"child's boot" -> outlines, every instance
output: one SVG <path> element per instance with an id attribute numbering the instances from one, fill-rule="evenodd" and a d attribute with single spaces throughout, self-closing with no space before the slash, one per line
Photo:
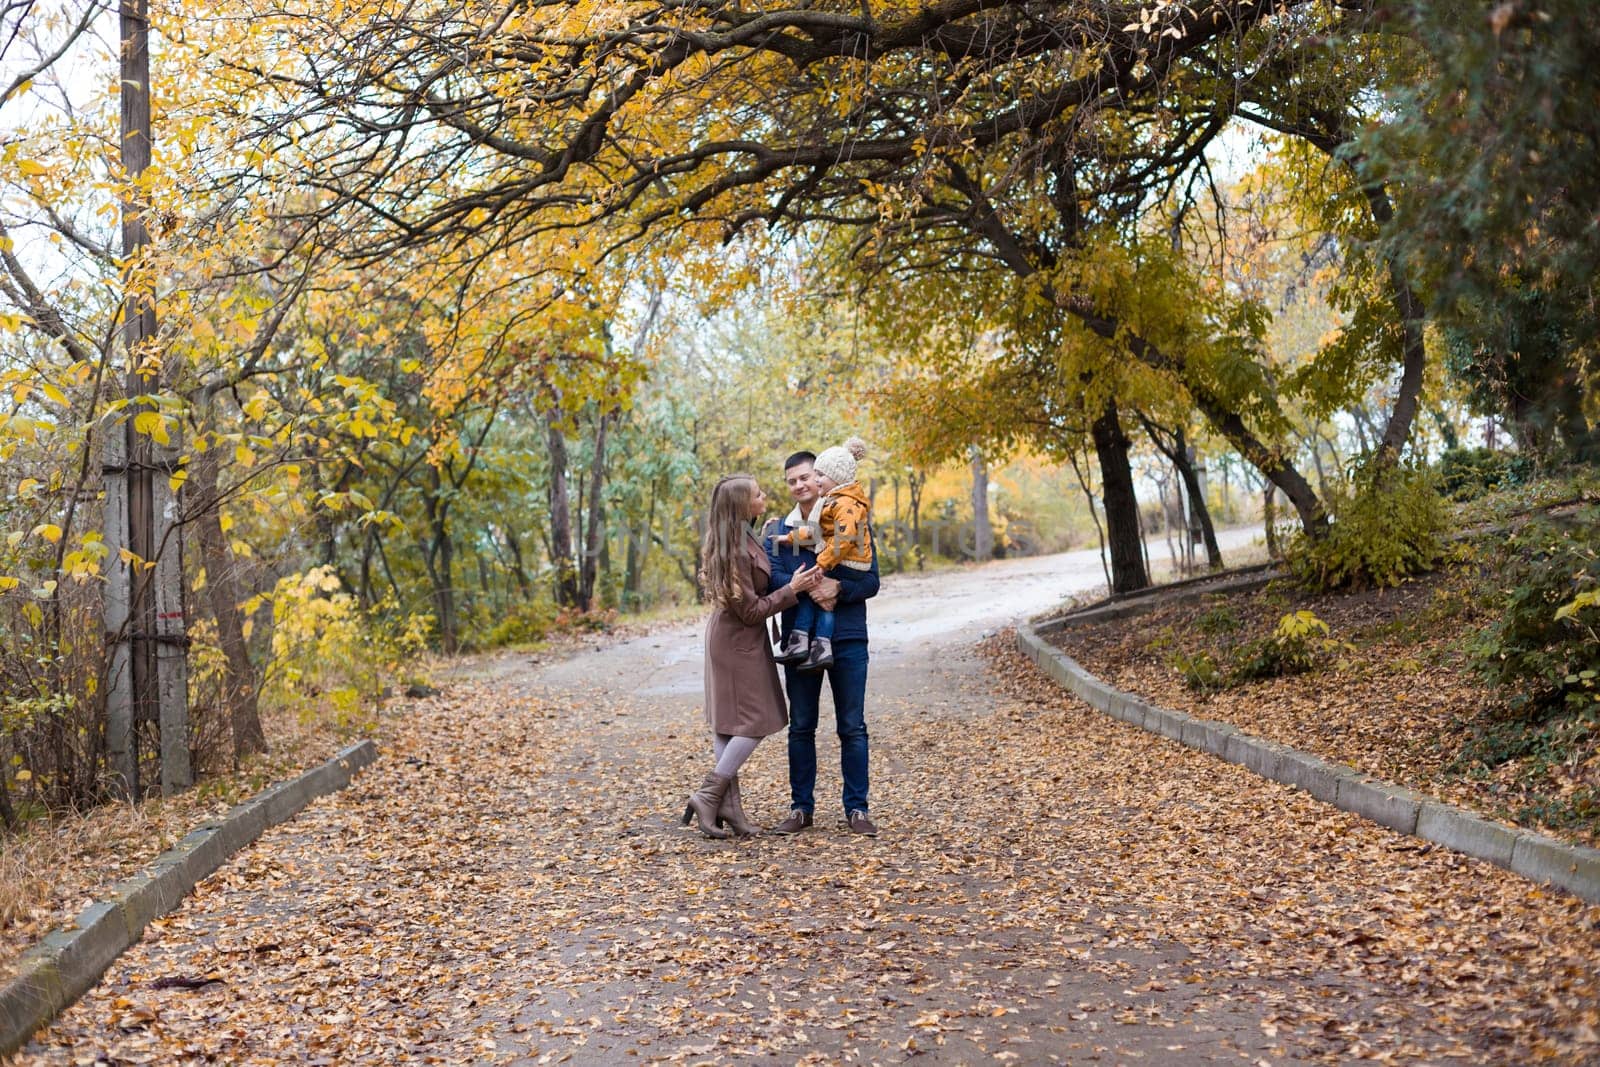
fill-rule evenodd
<path id="1" fill-rule="evenodd" d="M 793 630 L 780 647 L 774 658 L 776 663 L 784 665 L 798 664 L 807 658 L 811 651 L 811 643 L 809 635 L 802 631 Z"/>
<path id="2" fill-rule="evenodd" d="M 797 668 L 802 671 L 816 671 L 833 665 L 833 659 L 831 648 L 831 639 L 824 637 L 816 637 L 811 641 L 809 653 L 803 662 L 798 663 Z"/>

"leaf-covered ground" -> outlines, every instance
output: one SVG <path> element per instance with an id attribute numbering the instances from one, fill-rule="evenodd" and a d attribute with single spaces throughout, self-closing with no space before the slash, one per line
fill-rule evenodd
<path id="1" fill-rule="evenodd" d="M 679 677 L 695 656 L 680 647 L 676 666 L 650 662 L 651 650 L 693 638 L 672 635 L 574 659 L 561 686 L 512 659 L 389 716 L 383 757 L 346 792 L 324 799 L 235 858 L 112 967 L 105 980 L 26 1050 L 24 1062 L 718 1062 L 763 1056 L 773 1062 L 1290 1063 L 1378 1058 L 1404 1062 L 1591 1062 L 1600 1052 L 1600 913 L 1493 867 L 1402 838 L 1239 769 L 1115 722 L 1061 695 L 1001 638 L 989 643 L 989 663 L 957 648 L 886 660 L 873 683 L 875 841 L 849 836 L 828 800 L 837 795 L 836 747 L 823 743 L 818 828 L 796 838 L 711 843 L 675 825 L 682 797 L 705 763 L 692 686 Z M 769 741 L 746 772 L 746 790 L 759 817 L 771 823 L 785 806 L 783 745 Z"/>
<path id="2" fill-rule="evenodd" d="M 321 762 L 353 737 L 353 731 L 326 719 L 303 719 L 290 708 L 265 711 L 265 724 L 273 749 L 238 768 L 210 767 L 200 788 L 169 797 L 154 796 L 136 805 L 108 803 L 85 812 L 64 814 L 49 822 L 42 819 L 0 842 L 0 982 L 12 977 L 21 956 L 47 933 L 69 926 L 81 910 L 94 901 L 106 898 L 115 882 L 135 874 L 196 827 L 226 814 L 229 809 L 276 781 L 287 779 Z"/>
<path id="3" fill-rule="evenodd" d="M 1101 678 L 1161 706 L 1233 724 L 1250 733 L 1283 742 L 1507 821 L 1588 845 L 1600 844 L 1600 822 L 1570 804 L 1600 787 L 1600 735 L 1560 752 L 1535 751 L 1488 766 L 1471 754 L 1494 717 L 1496 694 L 1472 674 L 1464 644 L 1487 620 L 1470 571 L 1447 569 L 1394 589 L 1315 597 L 1277 586 L 1174 604 L 1123 620 L 1060 631 L 1049 638 Z M 1198 692 L 1186 685 L 1178 657 L 1203 653 L 1225 663 L 1230 650 L 1270 634 L 1284 613 L 1308 609 L 1327 624 L 1340 647 L 1318 654 L 1319 665 L 1309 673 L 1238 684 L 1216 692 Z"/>
<path id="4" fill-rule="evenodd" d="M 230 767 L 226 749 L 212 745 L 200 769 L 204 775 L 198 788 L 171 796 L 154 795 L 134 805 L 108 802 L 90 810 L 39 820 L 0 842 L 0 982 L 12 977 L 23 954 L 50 932 L 68 927 L 85 907 L 110 895 L 116 883 L 147 868 L 156 857 L 199 826 L 226 815 L 233 806 L 328 759 L 338 749 L 365 735 L 372 726 L 364 717 L 349 722 L 334 713 L 306 714 L 294 707 L 265 706 L 262 713 L 271 751 Z M 668 617 L 647 622 L 607 623 L 607 635 L 578 628 L 550 633 L 539 646 L 539 655 L 554 657 L 574 655 L 614 640 L 684 621 Z"/>

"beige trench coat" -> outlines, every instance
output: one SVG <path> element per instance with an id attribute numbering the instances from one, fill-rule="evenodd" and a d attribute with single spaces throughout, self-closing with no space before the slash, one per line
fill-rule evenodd
<path id="1" fill-rule="evenodd" d="M 773 658 L 765 620 L 795 605 L 797 595 L 790 584 L 763 596 L 770 583 L 770 564 L 762 547 L 753 534 L 746 539 L 746 566 L 736 572 L 742 595 L 736 603 L 715 608 L 707 624 L 705 639 L 705 718 L 713 733 L 762 738 L 783 728 L 788 721 L 783 691 Z"/>

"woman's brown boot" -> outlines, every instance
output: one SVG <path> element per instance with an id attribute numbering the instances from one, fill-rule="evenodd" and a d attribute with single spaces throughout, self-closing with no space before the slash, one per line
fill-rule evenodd
<path id="1" fill-rule="evenodd" d="M 681 821 L 682 825 L 688 825 L 693 817 L 697 819 L 700 832 L 709 838 L 726 839 L 730 834 L 716 825 L 717 816 L 732 781 L 731 777 L 718 774 L 714 771 L 707 774 L 700 788 L 689 795 Z"/>
<path id="2" fill-rule="evenodd" d="M 734 775 L 718 811 L 718 821 L 724 823 L 738 836 L 753 836 L 764 832 L 762 827 L 750 821 L 743 808 L 738 776 Z"/>

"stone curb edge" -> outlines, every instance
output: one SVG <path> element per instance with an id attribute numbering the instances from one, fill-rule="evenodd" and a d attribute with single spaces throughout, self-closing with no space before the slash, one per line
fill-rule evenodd
<path id="1" fill-rule="evenodd" d="M 1261 564 L 1221 574 L 1211 574 L 1152 587 L 1130 594 L 1122 594 L 1060 614 L 1035 619 L 1033 626 L 1041 632 L 1125 618 L 1147 613 L 1165 605 L 1213 596 L 1247 592 L 1264 587 L 1282 575 L 1272 564 Z"/>
<path id="2" fill-rule="evenodd" d="M 1149 612 L 1160 606 L 1211 596 L 1254 591 L 1286 575 L 1281 562 L 1269 561 L 1190 577 L 1154 585 L 1128 593 L 1112 594 L 1098 601 L 1073 608 L 1063 613 L 1034 616 L 1032 622 L 1038 632 L 1129 617 Z M 1445 539 L 1449 543 L 1462 542 L 1494 535 L 1509 530 L 1508 526 L 1496 525 L 1454 532 Z"/>
<path id="3" fill-rule="evenodd" d="M 52 932 L 24 954 L 16 976 L 0 988 L 0 1057 L 17 1051 L 40 1029 L 92 987 L 121 953 L 140 939 L 146 924 L 177 907 L 197 882 L 220 867 L 231 855 L 255 840 L 262 832 L 291 818 L 316 799 L 345 787 L 359 770 L 375 761 L 378 749 L 370 739 L 349 745 L 323 764 L 265 790 L 230 810 L 223 818 L 202 824 L 157 858 L 146 872 L 115 885 L 108 900 L 91 905 L 78 915 L 71 927 Z"/>
<path id="4" fill-rule="evenodd" d="M 1303 790 L 1315 798 L 1364 817 L 1403 834 L 1414 836 L 1498 865 L 1531 880 L 1555 885 L 1590 903 L 1600 903 L 1600 850 L 1567 844 L 1544 835 L 1507 827 L 1471 812 L 1284 745 L 1248 734 L 1231 725 L 1157 707 L 1107 684 L 1044 639 L 1026 622 L 1016 629 L 1018 649 L 1062 687 L 1109 716 L 1247 768 L 1264 777 Z"/>

